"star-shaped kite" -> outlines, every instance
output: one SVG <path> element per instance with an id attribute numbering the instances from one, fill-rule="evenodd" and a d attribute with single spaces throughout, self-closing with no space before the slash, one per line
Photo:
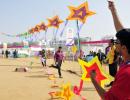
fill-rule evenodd
<path id="1" fill-rule="evenodd" d="M 62 91 L 62 97 L 66 100 L 71 100 L 71 98 L 73 95 L 73 93 L 70 88 L 70 84 L 67 84 L 63 86 L 63 91 L 62 89 L 63 93 Z"/>
<path id="2" fill-rule="evenodd" d="M 38 26 L 37 24 L 34 29 L 34 32 L 39 32 L 40 28 L 39 24 Z"/>
<path id="3" fill-rule="evenodd" d="M 55 16 L 51 19 L 48 19 L 49 22 L 48 27 L 54 27 L 59 28 L 59 25 L 64 22 L 58 18 L 60 17 L 56 16 Z"/>
<path id="4" fill-rule="evenodd" d="M 30 34 L 34 33 L 34 28 L 32 28 L 28 31 Z"/>
<path id="5" fill-rule="evenodd" d="M 75 7 L 69 6 L 69 10 L 70 8 L 71 13 L 67 19 L 70 20 L 79 20 L 83 23 L 85 23 L 87 17 L 92 15 L 95 14 L 94 12 L 90 11 L 89 12 L 88 3 L 86 2 L 80 5 L 81 6 Z"/>
<path id="6" fill-rule="evenodd" d="M 39 26 L 40 26 L 40 30 L 46 30 L 47 28 L 47 27 L 43 21 Z"/>
<path id="7" fill-rule="evenodd" d="M 96 81 L 103 87 L 105 86 L 103 85 L 110 83 L 114 78 L 108 74 L 106 73 L 105 72 L 99 61 L 97 56 L 95 57 L 91 60 L 92 61 L 86 62 L 80 59 L 78 59 L 78 61 L 83 70 L 82 79 L 83 80 L 90 81 L 91 80 L 90 77 L 90 72 L 93 70 L 95 70 L 96 74 Z"/>

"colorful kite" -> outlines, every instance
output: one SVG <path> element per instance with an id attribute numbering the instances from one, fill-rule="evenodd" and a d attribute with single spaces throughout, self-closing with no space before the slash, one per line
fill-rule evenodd
<path id="1" fill-rule="evenodd" d="M 92 61 L 86 62 L 80 59 L 78 59 L 78 61 L 83 70 L 82 79 L 82 80 L 86 81 L 90 81 L 91 80 L 90 77 L 90 72 L 93 70 L 95 70 L 96 74 L 96 80 L 104 89 L 104 85 L 110 83 L 114 78 L 105 72 L 99 61 L 97 56 L 95 57 L 91 60 Z"/>
<path id="2" fill-rule="evenodd" d="M 74 55 L 76 53 L 77 49 L 76 45 L 73 45 L 71 48 L 71 50 L 73 53 Z"/>
<path id="3" fill-rule="evenodd" d="M 30 28 L 28 32 L 31 34 L 35 33 L 34 32 L 34 28 L 31 28 L 31 30 Z"/>
<path id="4" fill-rule="evenodd" d="M 46 26 L 44 22 L 43 22 L 39 25 L 40 27 L 40 31 L 45 31 L 45 36 L 44 40 L 46 41 L 46 36 L 48 27 Z"/>
<path id="5" fill-rule="evenodd" d="M 39 26 L 40 26 L 40 30 L 46 31 L 47 29 L 47 27 L 43 21 Z"/>
<path id="6" fill-rule="evenodd" d="M 77 28 L 78 43 L 78 52 L 80 52 L 80 35 L 79 34 L 82 27 L 86 21 L 87 17 L 92 15 L 95 14 L 94 12 L 90 11 L 88 7 L 88 3 L 86 2 L 80 5 L 81 6 L 75 7 L 69 6 L 70 12 L 71 12 L 67 19 L 68 20 L 76 20 Z M 79 27 L 79 22 L 77 21 L 81 21 L 82 23 Z"/>
<path id="7" fill-rule="evenodd" d="M 71 100 L 71 99 L 73 95 L 73 91 L 72 93 L 70 84 L 67 84 L 63 86 L 62 95 L 62 97 L 66 100 Z"/>
<path id="8" fill-rule="evenodd" d="M 56 42 L 56 37 L 60 24 L 64 22 L 58 18 L 60 17 L 56 16 L 55 16 L 51 19 L 48 19 L 49 25 L 48 23 L 48 27 L 52 27 L 56 28 L 56 32 L 54 29 L 53 34 L 53 35 Z"/>
<path id="9" fill-rule="evenodd" d="M 77 31 L 78 29 L 77 33 L 79 33 L 84 23 L 86 22 L 87 17 L 92 15 L 95 14 L 94 12 L 90 11 L 88 7 L 88 3 L 86 2 L 77 7 L 69 6 L 70 12 L 71 12 L 67 19 L 66 20 L 64 27 L 60 35 L 61 36 L 62 36 L 66 26 L 67 26 L 68 22 L 68 20 L 76 20 L 77 22 Z M 78 21 L 78 20 L 82 22 L 83 24 L 79 25 L 81 26 L 79 28 Z"/>
<path id="10" fill-rule="evenodd" d="M 71 99 L 73 95 L 73 91 L 72 93 L 71 88 L 70 84 L 66 84 L 65 86 L 64 84 L 61 91 L 57 91 L 53 92 L 55 91 L 47 93 L 51 96 L 51 99 L 55 99 L 62 98 L 65 100 L 71 100 Z"/>
<path id="11" fill-rule="evenodd" d="M 59 25 L 64 22 L 58 18 L 60 17 L 56 16 L 55 16 L 51 19 L 48 19 L 49 22 L 48 27 L 52 27 L 59 28 Z"/>
<path id="12" fill-rule="evenodd" d="M 96 13 L 93 13 L 95 12 L 90 11 L 88 7 L 88 3 L 86 2 L 80 5 L 81 6 L 75 7 L 69 6 L 69 8 L 71 12 L 71 13 L 67 19 L 70 20 L 78 20 L 82 22 L 82 23 L 86 23 L 85 22 L 88 16 L 90 16 Z"/>
<path id="13" fill-rule="evenodd" d="M 38 25 L 37 24 L 34 28 L 34 32 L 36 32 L 36 33 L 40 31 L 40 26 Z"/>
<path id="14" fill-rule="evenodd" d="M 28 37 L 27 41 L 36 41 L 37 37 L 38 38 L 37 34 L 33 34 L 36 33 L 40 33 L 41 27 L 40 25 L 36 25 L 33 29 L 32 27 L 28 32 L 32 35 L 28 36 Z"/>

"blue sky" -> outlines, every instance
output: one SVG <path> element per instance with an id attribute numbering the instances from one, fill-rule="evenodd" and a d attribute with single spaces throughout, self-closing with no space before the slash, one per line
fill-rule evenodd
<path id="1" fill-rule="evenodd" d="M 77 6 L 86 1 L 84 0 L 0 0 L 0 33 L 2 32 L 10 34 L 19 34 L 27 31 L 29 28 L 34 26 L 42 21 L 46 23 L 47 25 L 47 18 L 50 18 L 54 16 L 55 15 L 57 15 L 61 18 L 59 19 L 65 20 L 68 16 L 70 12 L 68 8 L 68 6 Z M 96 15 L 91 16 L 88 18 L 81 31 L 80 34 L 81 37 L 86 37 L 91 36 L 93 40 L 98 40 L 102 37 L 106 35 L 114 35 L 116 31 L 115 30 L 112 19 L 111 14 L 108 8 L 107 0 L 87 0 L 89 4 L 89 9 L 92 11 L 96 12 Z M 115 0 L 115 4 L 118 11 L 118 13 L 122 22 L 125 27 L 130 27 L 130 14 L 129 12 L 130 8 L 129 3 L 130 5 L 130 0 Z M 8 37 L 1 34 L 0 35 L 0 42 L 8 42 L 21 41 L 21 39 L 20 38 Z M 69 23 L 67 26 L 67 28 L 74 28 L 76 34 L 76 22 L 74 21 L 69 21 Z M 49 28 L 47 34 L 47 39 L 52 39 L 53 33 L 53 28 Z M 44 37 L 44 32 L 43 32 L 36 36 L 39 38 L 42 36 Z M 57 34 L 60 32 L 63 27 L 64 24 L 63 23 L 60 27 L 59 31 Z"/>

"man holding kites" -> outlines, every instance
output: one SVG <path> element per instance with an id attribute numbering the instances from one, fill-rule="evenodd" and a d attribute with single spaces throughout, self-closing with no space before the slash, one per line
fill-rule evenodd
<path id="1" fill-rule="evenodd" d="M 96 74 L 95 71 L 93 71 L 90 73 L 92 82 L 94 85 L 98 93 L 103 100 L 130 100 L 130 29 L 128 29 L 124 28 L 118 17 L 115 6 L 114 7 L 114 2 L 110 1 L 108 1 L 110 11 L 111 11 L 114 22 L 115 27 L 117 32 L 116 34 L 117 40 L 115 42 L 116 46 L 116 50 L 122 55 L 124 63 L 123 61 L 123 63 L 120 67 L 120 68 L 115 77 L 115 81 L 113 82 L 112 86 L 109 91 L 106 92 L 97 82 L 95 79 Z"/>

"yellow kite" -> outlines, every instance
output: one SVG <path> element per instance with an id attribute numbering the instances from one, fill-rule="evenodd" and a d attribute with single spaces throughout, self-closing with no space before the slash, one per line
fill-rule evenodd
<path id="1" fill-rule="evenodd" d="M 93 70 L 95 70 L 96 74 L 96 80 L 104 89 L 104 85 L 110 83 L 113 79 L 114 81 L 114 78 L 105 72 L 99 61 L 97 56 L 95 57 L 91 60 L 92 61 L 86 62 L 80 59 L 78 59 L 78 61 L 83 70 L 82 79 L 83 80 L 88 81 L 92 80 L 90 78 L 90 72 Z"/>
<path id="2" fill-rule="evenodd" d="M 72 96 L 73 96 L 73 92 L 71 90 L 70 84 L 69 83 L 63 86 L 62 94 L 62 98 L 64 98 L 66 100 L 71 100 Z"/>
<path id="3" fill-rule="evenodd" d="M 40 30 L 40 26 L 38 25 L 36 25 L 34 29 L 34 32 L 39 32 Z"/>
<path id="4" fill-rule="evenodd" d="M 52 27 L 59 28 L 59 25 L 64 22 L 58 18 L 60 17 L 56 16 L 55 16 L 51 19 L 48 19 L 49 22 L 48 27 Z"/>
<path id="5" fill-rule="evenodd" d="M 43 31 L 47 30 L 47 27 L 43 21 L 39 26 L 40 26 L 40 30 L 45 30 Z"/>
<path id="6" fill-rule="evenodd" d="M 77 49 L 76 45 L 74 45 L 71 47 L 71 51 L 75 54 L 77 50 Z"/>
<path id="7" fill-rule="evenodd" d="M 71 100 L 72 96 L 74 95 L 71 89 L 71 87 L 69 83 L 64 85 L 63 86 L 61 91 L 50 92 L 48 93 L 51 97 L 51 99 L 55 99 L 58 98 L 56 99 L 61 98 L 65 100 Z"/>
<path id="8" fill-rule="evenodd" d="M 75 7 L 69 6 L 69 8 L 71 12 L 71 13 L 67 19 L 68 20 L 79 20 L 83 23 L 85 23 L 87 17 L 92 15 L 95 14 L 94 12 L 90 11 L 89 12 L 88 3 L 86 2 L 80 5 L 81 6 Z"/>

